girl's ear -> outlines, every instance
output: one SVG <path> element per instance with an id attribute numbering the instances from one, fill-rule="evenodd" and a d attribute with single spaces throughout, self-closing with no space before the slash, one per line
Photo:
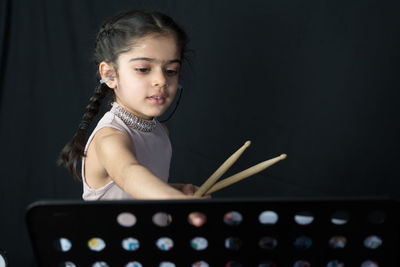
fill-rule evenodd
<path id="1" fill-rule="evenodd" d="M 115 72 L 113 66 L 109 63 L 104 61 L 100 63 L 99 68 L 99 72 L 102 80 L 99 82 L 103 82 L 106 83 L 109 88 L 114 89 L 117 87 L 117 82 L 115 78 Z"/>

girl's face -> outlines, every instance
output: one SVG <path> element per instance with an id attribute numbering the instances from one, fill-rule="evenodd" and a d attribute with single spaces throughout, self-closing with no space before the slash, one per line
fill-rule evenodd
<path id="1" fill-rule="evenodd" d="M 138 40 L 132 48 L 127 52 L 120 55 L 117 62 L 118 66 L 118 74 L 116 78 L 116 86 L 114 89 L 116 100 L 120 105 L 133 114 L 144 119 L 150 119 L 162 115 L 171 104 L 176 94 L 181 63 L 180 52 L 175 41 L 172 37 L 164 35 L 151 35 Z"/>

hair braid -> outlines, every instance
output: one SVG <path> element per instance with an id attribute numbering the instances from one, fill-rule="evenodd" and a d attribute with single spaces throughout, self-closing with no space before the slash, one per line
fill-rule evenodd
<path id="1" fill-rule="evenodd" d="M 89 103 L 86 107 L 86 110 L 83 116 L 82 115 L 81 125 L 80 129 L 82 129 L 86 130 L 87 126 L 91 123 L 94 117 L 98 114 L 100 106 L 101 106 L 101 102 L 110 90 L 108 86 L 105 84 L 99 84 L 93 96 L 89 99 Z"/>
<path id="2" fill-rule="evenodd" d="M 86 110 L 79 125 L 79 128 L 73 137 L 70 142 L 68 142 L 62 150 L 59 157 L 58 162 L 59 165 L 64 165 L 73 175 L 75 177 L 80 180 L 81 176 L 78 168 L 78 164 L 85 155 L 84 150 L 86 138 L 86 132 L 88 127 L 92 121 L 94 117 L 98 114 L 102 101 L 110 90 L 107 85 L 103 84 L 99 84 L 93 96 L 89 99 L 89 103 L 86 107 Z"/>

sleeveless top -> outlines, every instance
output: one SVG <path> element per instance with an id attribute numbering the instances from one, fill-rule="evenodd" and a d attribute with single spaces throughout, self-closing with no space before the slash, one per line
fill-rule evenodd
<path id="1" fill-rule="evenodd" d="M 124 132 L 129 135 L 133 143 L 135 156 L 139 163 L 150 170 L 154 174 L 162 180 L 168 182 L 170 164 L 172 153 L 172 147 L 168 136 L 162 125 L 156 119 L 156 127 L 150 132 L 144 132 L 129 127 L 116 115 L 110 111 L 109 111 L 104 114 L 91 134 L 85 146 L 85 154 L 89 145 L 97 131 L 105 127 L 111 127 Z M 88 186 L 85 177 L 85 156 L 82 159 L 82 170 L 83 192 L 82 196 L 84 200 L 119 200 L 134 199 L 124 191 L 113 181 L 111 181 L 103 187 L 95 189 Z M 114 102 L 113 107 L 118 104 Z"/>

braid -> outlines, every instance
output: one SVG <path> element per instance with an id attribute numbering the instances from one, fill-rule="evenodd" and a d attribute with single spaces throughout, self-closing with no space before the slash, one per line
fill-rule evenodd
<path id="1" fill-rule="evenodd" d="M 68 142 L 62 150 L 59 157 L 58 162 L 59 165 L 63 165 L 78 179 L 82 179 L 78 168 L 78 164 L 85 155 L 84 150 L 86 138 L 86 132 L 88 127 L 92 121 L 94 117 L 98 114 L 100 108 L 101 102 L 110 90 L 108 86 L 104 84 L 99 84 L 96 90 L 94 95 L 89 99 L 89 103 L 86 107 L 86 110 L 83 116 L 78 130 L 73 137 L 70 142 Z"/>
<path id="2" fill-rule="evenodd" d="M 99 84 L 96 90 L 94 95 L 89 99 L 89 103 L 86 107 L 86 111 L 82 117 L 81 123 L 80 125 L 80 129 L 85 130 L 86 130 L 88 126 L 96 115 L 98 114 L 101 103 L 101 102 L 110 90 L 108 86 L 105 84 Z"/>

